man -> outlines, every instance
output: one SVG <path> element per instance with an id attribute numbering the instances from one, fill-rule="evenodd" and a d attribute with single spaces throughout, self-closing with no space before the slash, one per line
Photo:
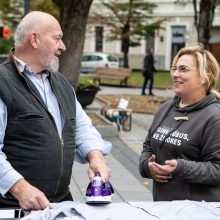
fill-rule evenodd
<path id="1" fill-rule="evenodd" d="M 66 49 L 62 39 L 62 32 L 59 24 L 55 18 L 46 13 L 36 11 L 30 13 L 24 17 L 18 26 L 15 35 L 15 48 L 9 53 L 9 59 L 0 65 L 0 161 L 1 165 L 0 178 L 0 207 L 19 206 L 25 209 L 43 209 L 51 206 L 50 202 L 58 202 L 72 199 L 69 189 L 69 186 L 74 158 L 74 151 L 76 160 L 83 162 L 89 161 L 89 177 L 91 180 L 95 172 L 100 171 L 103 181 L 107 181 L 110 177 L 110 170 L 103 155 L 109 154 L 111 148 L 111 144 L 102 140 L 100 135 L 92 125 L 90 120 L 81 107 L 76 98 L 72 87 L 62 74 L 58 73 L 59 61 L 58 56 Z"/>
<path id="2" fill-rule="evenodd" d="M 144 78 L 144 80 L 142 88 L 142 95 L 146 95 L 145 91 L 148 80 L 150 81 L 149 90 L 149 94 L 150 96 L 154 96 L 153 91 L 154 76 L 153 75 L 156 70 L 154 66 L 154 65 L 153 48 L 148 48 L 147 50 L 147 54 L 144 58 L 143 70 L 142 71 Z"/>

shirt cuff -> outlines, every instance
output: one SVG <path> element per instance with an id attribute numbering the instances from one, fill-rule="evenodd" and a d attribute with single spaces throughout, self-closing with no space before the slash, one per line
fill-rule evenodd
<path id="1" fill-rule="evenodd" d="M 98 150 L 102 152 L 104 156 L 109 154 L 111 150 L 112 146 L 112 144 L 110 142 L 103 140 L 102 141 L 99 146 L 98 144 L 97 146 L 97 141 L 94 141 L 94 143 L 90 142 L 90 144 L 85 146 L 86 145 L 82 145 L 77 148 L 75 154 L 75 161 L 79 162 L 80 163 L 87 163 L 88 161 L 86 159 L 87 155 L 92 151 L 94 150 Z"/>
<path id="2" fill-rule="evenodd" d="M 5 175 L 0 178 L 0 192 L 3 197 L 11 188 L 17 181 L 23 178 L 23 176 L 16 171 L 17 170 L 12 169 L 8 171 Z"/>

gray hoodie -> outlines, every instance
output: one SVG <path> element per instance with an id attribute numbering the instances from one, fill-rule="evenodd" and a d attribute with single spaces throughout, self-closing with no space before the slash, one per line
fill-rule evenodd
<path id="1" fill-rule="evenodd" d="M 164 164 L 165 160 L 176 159 L 179 161 L 176 169 L 173 173 L 173 179 L 169 180 L 168 183 L 161 183 L 154 181 L 153 186 L 153 195 L 155 201 L 161 201 L 182 200 L 186 199 L 199 201 L 203 200 L 208 201 L 220 201 L 220 102 L 217 101 L 214 94 L 210 94 L 196 104 L 180 108 L 179 105 L 180 98 L 176 96 L 174 99 L 169 101 L 162 105 L 160 109 L 156 114 L 145 141 L 143 147 L 139 163 L 139 169 L 142 176 L 147 178 L 151 178 L 147 161 L 152 154 L 156 155 L 156 162 L 160 164 Z M 175 117 L 183 117 L 183 119 L 177 118 Z"/>

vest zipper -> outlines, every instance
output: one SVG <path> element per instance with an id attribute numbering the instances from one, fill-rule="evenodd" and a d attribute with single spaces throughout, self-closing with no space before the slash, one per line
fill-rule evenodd
<path id="1" fill-rule="evenodd" d="M 62 137 L 61 140 L 61 146 L 64 147 L 64 142 Z"/>
<path id="2" fill-rule="evenodd" d="M 60 174 L 57 185 L 55 192 L 55 194 L 57 194 L 60 184 L 62 176 L 63 176 L 63 170 L 64 166 L 63 168 L 64 158 L 63 152 L 64 150 L 64 141 L 61 133 L 60 144 L 61 142 L 61 163 Z M 63 115 L 63 120 L 65 124 L 65 115 L 63 110 L 62 105 L 61 105 L 57 95 L 55 91 L 51 80 L 50 81 L 49 79 L 52 90 L 54 93 L 56 97 L 60 107 L 61 111 Z M 58 133 L 58 128 L 57 131 Z"/>
<path id="3" fill-rule="evenodd" d="M 64 145 L 64 143 L 63 138 L 60 138 L 61 142 L 61 163 L 60 174 L 57 185 L 55 192 L 55 194 L 57 194 L 59 187 L 61 179 L 63 172 L 63 157 L 64 159 L 63 153 L 64 149 L 63 151 Z"/>

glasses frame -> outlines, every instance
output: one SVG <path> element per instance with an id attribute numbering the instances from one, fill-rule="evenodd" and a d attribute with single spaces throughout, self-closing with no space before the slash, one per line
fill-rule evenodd
<path id="1" fill-rule="evenodd" d="M 170 73 L 173 74 L 177 71 L 182 75 L 183 75 L 188 72 L 193 71 L 198 71 L 198 69 L 192 69 L 189 67 L 185 65 L 179 65 L 181 66 L 176 67 L 178 66 L 171 66 L 170 69 Z"/>

